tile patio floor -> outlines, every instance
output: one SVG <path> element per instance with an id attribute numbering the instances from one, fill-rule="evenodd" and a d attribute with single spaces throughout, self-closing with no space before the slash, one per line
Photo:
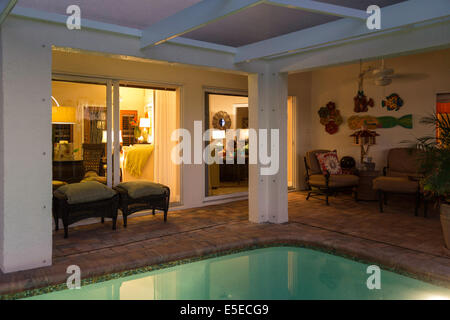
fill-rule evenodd
<path id="1" fill-rule="evenodd" d="M 163 222 L 161 212 L 153 216 L 129 217 L 128 228 L 124 229 L 119 218 L 116 232 L 111 230 L 111 221 L 69 229 L 69 238 L 64 240 L 62 229 L 53 235 L 53 266 L 8 274 L 0 274 L 0 295 L 66 282 L 66 266 L 73 264 L 80 265 L 83 278 L 101 275 L 181 259 L 260 244 L 284 243 L 309 246 L 356 258 L 408 274 L 427 281 L 450 287 L 450 255 L 443 245 L 443 238 L 438 213 L 430 209 L 429 218 L 415 217 L 410 198 L 392 198 L 384 213 L 379 213 L 376 202 L 355 202 L 347 194 L 331 198 L 329 208 L 319 199 L 305 200 L 307 194 L 300 192 L 289 193 L 289 223 L 281 225 L 249 223 L 247 219 L 248 211 L 247 200 L 206 207 L 169 212 L 167 224 Z"/>

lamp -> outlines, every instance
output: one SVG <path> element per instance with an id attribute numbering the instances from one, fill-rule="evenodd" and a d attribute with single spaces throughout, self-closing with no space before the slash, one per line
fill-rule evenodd
<path id="1" fill-rule="evenodd" d="M 102 143 L 107 143 L 107 130 L 103 130 L 102 135 Z M 119 139 L 120 143 L 123 143 L 122 134 L 121 129 L 119 132 Z M 112 142 L 114 142 L 114 132 L 112 132 Z"/>
<path id="2" fill-rule="evenodd" d="M 150 128 L 150 118 L 140 118 L 140 120 L 139 127 L 144 128 Z"/>
<path id="3" fill-rule="evenodd" d="M 55 124 L 75 124 L 76 122 L 76 108 L 74 107 L 68 107 L 60 106 L 59 102 L 57 101 L 55 97 L 51 96 L 51 98 L 55 103 L 58 106 L 52 106 L 52 123 Z"/>
<path id="4" fill-rule="evenodd" d="M 217 139 L 223 139 L 227 136 L 226 135 L 224 130 L 213 130 L 212 133 L 212 138 L 216 140 Z"/>
<path id="5" fill-rule="evenodd" d="M 240 140 L 247 140 L 249 137 L 249 129 L 240 129 Z"/>
<path id="6" fill-rule="evenodd" d="M 55 124 L 76 124 L 76 108 L 74 107 L 58 106 L 52 106 L 52 123 Z"/>

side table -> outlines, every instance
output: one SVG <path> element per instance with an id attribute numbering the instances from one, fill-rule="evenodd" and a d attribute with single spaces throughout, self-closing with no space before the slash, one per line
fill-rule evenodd
<path id="1" fill-rule="evenodd" d="M 377 192 L 373 189 L 372 182 L 376 177 L 380 176 L 380 171 L 376 170 L 362 170 L 358 173 L 360 180 L 359 179 L 358 192 L 358 200 L 372 201 L 377 200 L 378 200 L 377 196 Z"/>

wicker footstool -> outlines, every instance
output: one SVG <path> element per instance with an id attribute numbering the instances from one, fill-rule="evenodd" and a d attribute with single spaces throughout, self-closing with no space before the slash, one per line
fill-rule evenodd
<path id="1" fill-rule="evenodd" d="M 167 214 L 169 206 L 170 196 L 170 188 L 164 185 L 147 181 L 132 181 L 120 183 L 113 188 L 120 194 L 120 202 L 119 206 L 122 211 L 124 227 L 127 227 L 127 217 L 133 213 L 147 209 L 152 209 L 153 216 L 155 214 L 155 210 L 160 210 L 164 211 L 164 222 L 167 222 Z"/>
<path id="2" fill-rule="evenodd" d="M 59 219 L 62 219 L 64 228 L 64 238 L 68 238 L 68 225 L 84 219 L 94 217 L 101 217 L 103 222 L 105 217 L 112 218 L 113 223 L 112 230 L 116 229 L 117 214 L 119 202 L 119 195 L 112 189 L 98 182 L 92 181 L 79 183 L 69 184 L 59 187 L 53 194 L 53 215 L 55 223 L 55 230 L 58 231 L 59 227 Z"/>

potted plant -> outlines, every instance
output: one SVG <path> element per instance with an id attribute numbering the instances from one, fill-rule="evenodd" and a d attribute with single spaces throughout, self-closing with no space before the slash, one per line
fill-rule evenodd
<path id="1" fill-rule="evenodd" d="M 447 249 L 450 249 L 450 114 L 434 114 L 421 119 L 420 123 L 432 126 L 437 129 L 437 135 L 418 138 L 416 142 L 418 148 L 424 151 L 420 157 L 421 165 L 424 175 L 422 182 L 424 190 L 427 194 L 437 199 L 437 202 L 440 207 L 440 218 L 445 242 Z"/>

